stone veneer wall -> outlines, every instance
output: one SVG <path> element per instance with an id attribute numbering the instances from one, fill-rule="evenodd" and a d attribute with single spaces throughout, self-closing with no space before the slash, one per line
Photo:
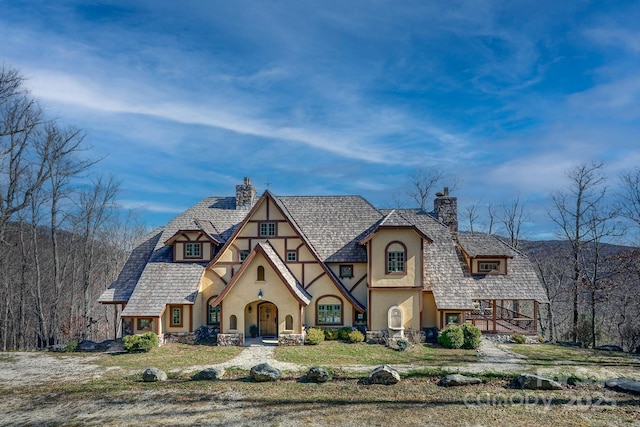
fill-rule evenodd
<path id="1" fill-rule="evenodd" d="M 177 343 L 188 344 L 192 345 L 195 344 L 195 334 L 192 332 L 182 332 L 180 333 L 165 333 L 159 335 L 159 345 L 170 343 Z"/>
<path id="2" fill-rule="evenodd" d="M 278 340 L 278 346 L 300 346 L 304 345 L 305 338 L 305 334 L 280 334 Z"/>
<path id="3" fill-rule="evenodd" d="M 374 344 L 386 344 L 388 340 L 389 335 L 387 330 L 381 330 L 377 331 L 366 331 L 366 337 L 365 339 L 367 343 Z"/>
<path id="4" fill-rule="evenodd" d="M 240 333 L 229 333 L 225 334 L 217 334 L 217 346 L 243 346 L 244 342 L 244 335 Z"/>

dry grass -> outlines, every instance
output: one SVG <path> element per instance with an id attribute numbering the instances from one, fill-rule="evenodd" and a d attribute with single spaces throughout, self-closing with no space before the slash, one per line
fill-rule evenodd
<path id="1" fill-rule="evenodd" d="M 95 380 L 83 385 L 68 384 L 34 389 L 3 390 L 5 416 L 19 424 L 37 424 L 47 416 L 47 424 L 56 425 L 183 425 L 192 424 L 261 425 L 493 425 L 501 426 L 542 425 L 582 426 L 595 425 L 640 425 L 640 398 L 605 391 L 598 385 L 552 392 L 533 392 L 510 388 L 508 380 L 495 379 L 478 386 L 463 388 L 443 388 L 435 385 L 439 378 L 427 375 L 405 378 L 395 386 L 360 386 L 355 378 L 337 378 L 323 385 L 305 382 L 291 375 L 276 383 L 252 383 L 245 378 L 246 372 L 235 371 L 227 380 L 212 382 L 192 382 L 185 374 L 161 383 L 143 383 L 136 376 Z"/>
<path id="2" fill-rule="evenodd" d="M 338 367 L 342 366 L 390 364 L 395 365 L 410 365 L 432 367 L 449 366 L 477 362 L 476 350 L 445 349 L 426 344 L 415 344 L 406 350 L 402 352 L 380 345 L 372 345 L 363 343 L 351 344 L 335 341 L 325 341 L 315 346 L 285 347 L 276 347 L 275 352 L 276 359 L 285 362 L 295 363 L 306 366 L 329 366 Z"/>

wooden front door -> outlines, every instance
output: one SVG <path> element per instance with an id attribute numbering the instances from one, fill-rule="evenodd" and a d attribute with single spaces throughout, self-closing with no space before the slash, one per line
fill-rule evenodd
<path id="1" fill-rule="evenodd" d="M 274 304 L 266 302 L 259 305 L 259 336 L 277 336 L 277 308 Z"/>

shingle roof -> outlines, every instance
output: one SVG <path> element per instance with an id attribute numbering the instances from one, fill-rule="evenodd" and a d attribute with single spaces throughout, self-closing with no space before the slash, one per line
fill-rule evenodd
<path id="1" fill-rule="evenodd" d="M 474 299 L 534 299 L 541 303 L 549 303 L 548 298 L 530 261 L 526 256 L 495 236 L 487 234 L 479 234 L 461 233 L 459 237 L 461 245 L 467 245 L 471 242 L 472 252 L 477 256 L 505 256 L 512 257 L 507 262 L 507 274 L 470 274 L 469 269 L 465 268 L 465 275 Z"/>
<path id="2" fill-rule="evenodd" d="M 281 204 L 313 247 L 322 261 L 327 262 L 366 262 L 366 251 L 358 243 L 382 217 L 382 214 L 363 198 L 359 196 L 288 196 L 276 198 Z"/>
<path id="3" fill-rule="evenodd" d="M 460 246 L 471 256 L 508 256 L 509 275 L 470 275 L 463 255 L 452 238 L 448 228 L 429 213 L 408 209 L 378 210 L 360 196 L 289 196 L 277 197 L 269 194 L 322 262 L 367 262 L 366 251 L 360 242 L 380 227 L 413 227 L 430 241 L 424 245 L 423 281 L 425 290 L 432 290 L 438 309 L 473 309 L 472 299 L 536 299 L 541 302 L 548 302 L 531 264 L 525 256 L 500 240 L 491 235 L 459 233 Z M 167 304 L 193 304 L 206 266 L 201 263 L 173 263 L 171 247 L 163 246 L 165 242 L 180 230 L 201 230 L 222 244 L 226 243 L 247 215 L 247 210 L 235 210 L 235 197 L 211 197 L 205 199 L 169 222 L 166 227 L 156 230 L 141 241 L 131 254 L 118 278 L 100 298 L 100 302 L 129 302 L 122 312 L 122 316 L 160 316 Z M 270 245 L 261 243 L 256 247 L 269 259 L 296 297 L 308 304 L 311 298 Z M 359 310 L 365 307 L 352 296 L 332 270 L 325 268 L 340 289 Z"/>
<path id="4" fill-rule="evenodd" d="M 162 315 L 167 304 L 194 304 L 205 267 L 202 263 L 185 263 L 181 262 L 175 263 L 171 262 L 172 252 L 171 247 L 164 247 L 155 251 L 145 268 L 126 306 L 122 312 L 121 316 L 145 316 L 156 317 Z"/>
<path id="5" fill-rule="evenodd" d="M 124 302 L 128 301 L 136 286 L 154 249 L 158 243 L 162 234 L 162 228 L 158 228 L 148 234 L 137 242 L 124 265 L 117 278 L 99 298 L 98 301 L 102 303 Z"/>
<path id="6" fill-rule="evenodd" d="M 160 316 L 168 304 L 192 304 L 195 300 L 206 263 L 196 263 L 172 262 L 172 251 L 164 243 L 181 230 L 202 230 L 214 239 L 222 243 L 232 234 L 234 229 L 246 214 L 246 211 L 235 210 L 235 197 L 209 197 L 190 208 L 170 221 L 159 234 L 142 270 L 137 272 L 137 281 L 131 280 L 134 288 L 122 313 L 123 316 Z M 134 269 L 126 276 L 134 277 Z"/>
<path id="7" fill-rule="evenodd" d="M 433 241 L 424 245 L 424 261 L 423 278 L 424 288 L 433 292 L 434 298 L 439 309 L 458 309 L 473 308 L 469 286 L 465 286 L 466 282 L 455 246 L 448 227 L 438 221 L 430 214 L 423 211 L 413 210 L 397 210 L 404 218 L 412 223 L 425 235 Z"/>
<path id="8" fill-rule="evenodd" d="M 458 241 L 465 252 L 471 257 L 485 256 L 486 257 L 516 257 L 517 251 L 494 235 L 479 233 L 458 233 Z"/>
<path id="9" fill-rule="evenodd" d="M 294 294 L 296 294 L 298 299 L 306 305 L 310 303 L 312 297 L 308 293 L 301 284 L 294 276 L 284 262 L 278 255 L 270 243 L 258 243 L 256 246 L 262 249 L 263 253 L 284 280 L 285 283 Z"/>
<path id="10" fill-rule="evenodd" d="M 246 215 L 247 211 L 235 209 L 235 197 L 210 197 L 204 199 L 195 205 L 173 219 L 164 227 L 164 231 L 159 243 L 155 248 L 158 249 L 177 232 L 183 230 L 202 230 L 218 242 L 223 243 L 229 238 L 237 226 Z"/>

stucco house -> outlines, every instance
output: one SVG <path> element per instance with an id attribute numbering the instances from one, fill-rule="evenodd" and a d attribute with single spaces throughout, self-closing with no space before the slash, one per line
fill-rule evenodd
<path id="1" fill-rule="evenodd" d="M 410 330 L 441 329 L 448 325 L 469 321 L 489 333 L 536 333 L 538 303 L 549 302 L 529 259 L 493 235 L 459 233 L 457 219 L 457 199 L 446 192 L 436 195 L 433 213 L 406 209 L 380 210 L 359 196 L 276 196 L 267 190 L 259 198 L 249 179 L 245 177 L 244 183 L 236 186 L 236 197 L 211 197 L 205 199 L 142 239 L 132 252 L 118 278 L 100 297 L 99 302 L 112 305 L 122 320 L 124 333 L 157 332 L 163 342 L 190 336 L 201 326 L 218 327 L 220 344 L 242 345 L 253 329 L 262 337 L 277 337 L 281 343 L 295 342 L 311 326 L 334 327 L 352 326 L 375 333 L 383 331 L 398 337 Z"/>

